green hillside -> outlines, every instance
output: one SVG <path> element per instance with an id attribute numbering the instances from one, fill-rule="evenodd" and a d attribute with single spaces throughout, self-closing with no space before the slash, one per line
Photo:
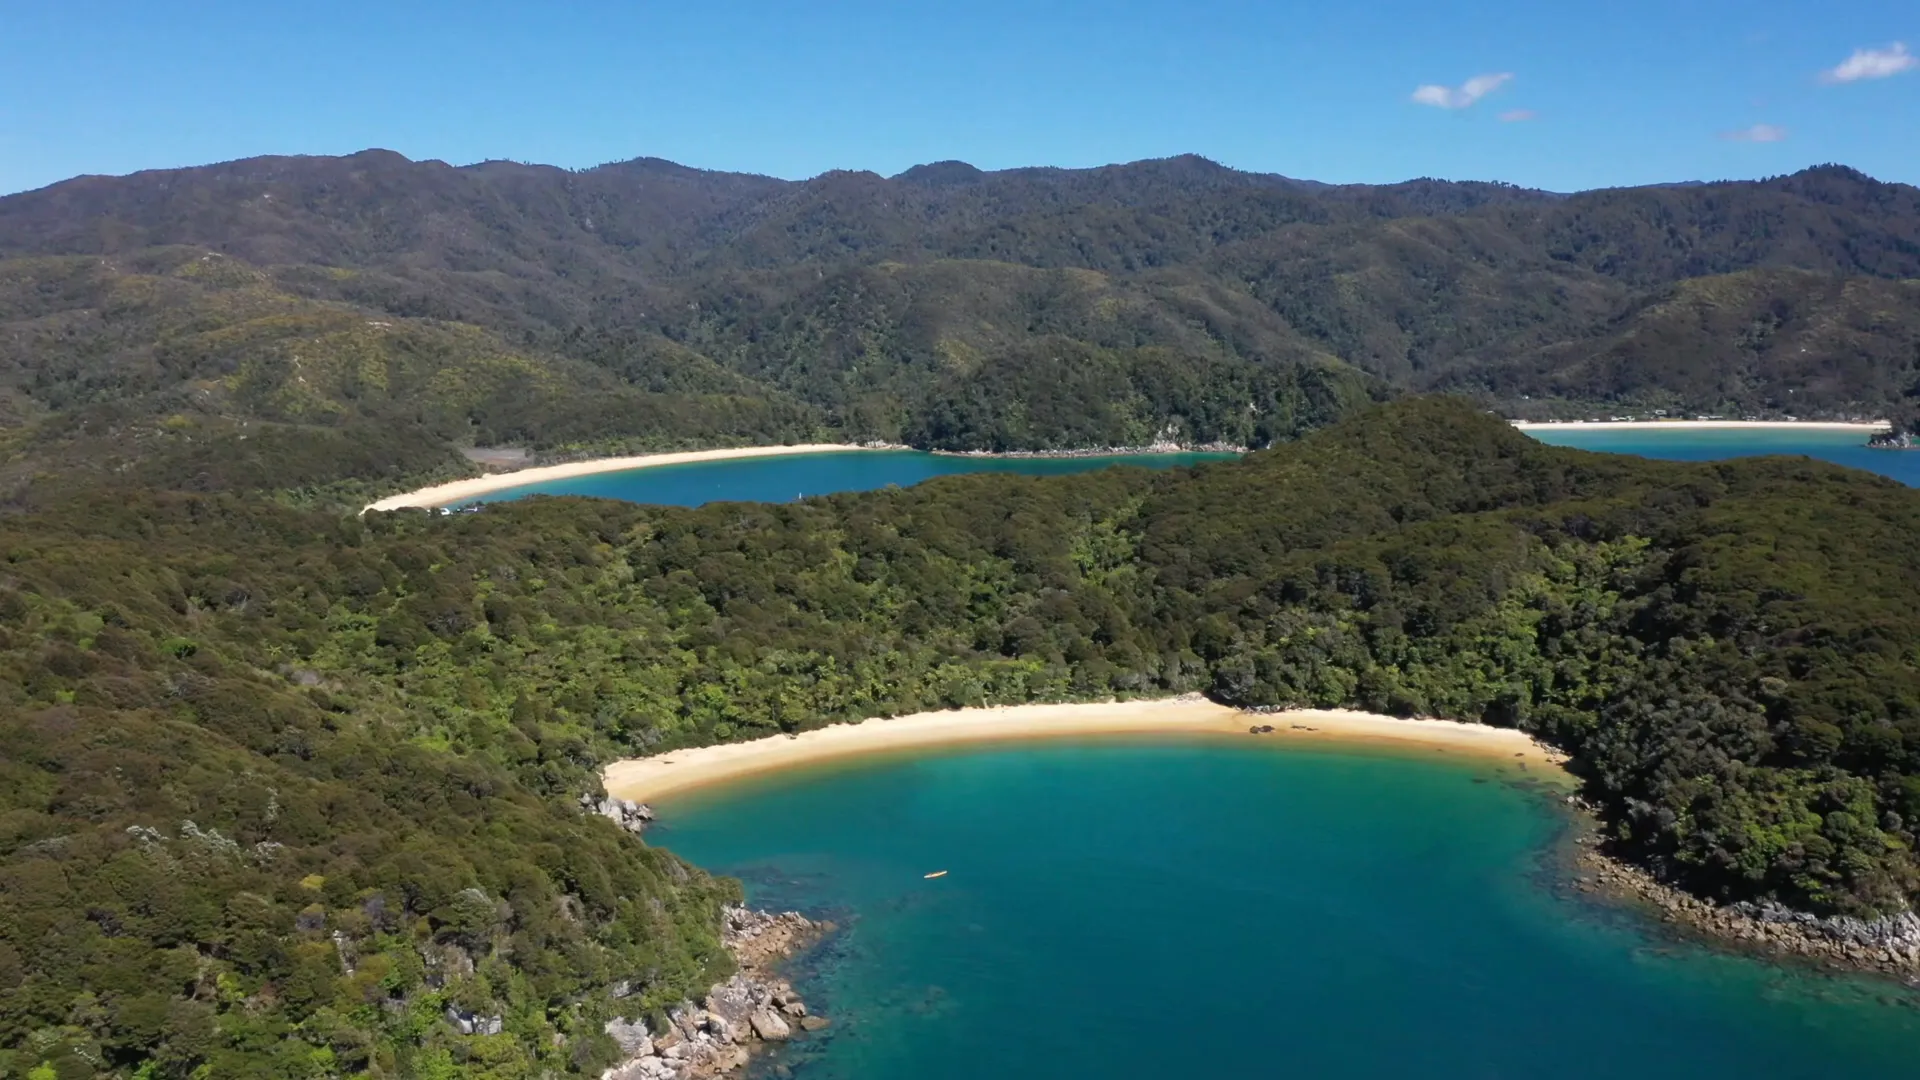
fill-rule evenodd
<path id="1" fill-rule="evenodd" d="M 596 1075 L 614 1056 L 599 1024 L 676 1001 L 722 971 L 716 906 L 733 891 L 577 808 L 610 758 L 950 705 L 1202 692 L 1232 704 L 1346 706 L 1515 726 L 1567 748 L 1619 851 L 1702 896 L 1868 916 L 1907 910 L 1920 892 L 1920 664 L 1919 493 L 1883 479 L 1799 459 L 1682 465 L 1548 448 L 1459 402 L 1419 399 L 1384 406 L 1246 460 L 1172 471 L 1118 470 L 1044 479 L 989 473 L 784 505 L 719 504 L 692 510 L 538 498 L 466 515 L 344 515 L 235 494 L 153 491 L 138 476 L 37 489 L 33 512 L 0 515 L 0 851 L 0 1075 L 238 1077 Z M 463 1036 L 441 1018 L 448 1007 L 504 1018 L 501 1035 Z"/>
<path id="2" fill-rule="evenodd" d="M 900 440 L 943 449 L 1032 449 L 1140 443 L 1160 436 L 1264 446 L 1394 392 L 1448 390 L 1514 414 L 1565 415 L 1638 409 L 1801 416 L 1886 415 L 1906 408 L 1916 387 L 1909 281 L 1920 279 L 1920 192 L 1831 165 L 1769 180 L 1553 194 L 1499 185 L 1422 180 L 1387 186 L 1334 186 L 1235 171 L 1192 156 L 1090 169 L 979 170 L 953 161 L 893 176 L 837 171 L 803 182 L 695 170 L 649 158 L 577 172 L 500 162 L 457 168 L 374 150 L 342 158 L 265 158 L 124 177 L 86 177 L 0 200 L 0 416 L 18 475 L 113 457 L 123 445 L 165 444 L 149 423 L 179 414 L 200 423 L 275 424 L 292 444 L 362 429 L 406 452 L 363 479 L 435 476 L 461 447 L 502 444 L 551 455 L 815 438 Z M 76 434 L 130 429 L 140 437 L 76 442 Z M 279 486 L 306 483 L 292 467 Z"/>

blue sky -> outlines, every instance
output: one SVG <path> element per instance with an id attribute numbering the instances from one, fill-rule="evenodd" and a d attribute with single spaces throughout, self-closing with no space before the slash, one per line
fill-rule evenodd
<path id="1" fill-rule="evenodd" d="M 1836 160 L 1885 179 L 1920 182 L 1920 4 L 1910 0 L 1626 0 L 1440 5 L 1427 0 L 1261 3 L 1214 0 L 855 2 L 364 2 L 16 0 L 0 22 L 0 192 L 34 188 L 80 173 L 120 173 L 274 153 L 344 153 L 375 146 L 460 164 L 497 157 L 577 167 L 643 155 L 799 179 L 836 167 L 893 173 L 916 163 L 957 157 L 989 169 L 1034 164 L 1083 166 L 1192 152 L 1241 168 L 1336 182 L 1388 182 L 1415 176 L 1503 180 L 1561 190 L 1674 180 L 1765 176 Z"/>

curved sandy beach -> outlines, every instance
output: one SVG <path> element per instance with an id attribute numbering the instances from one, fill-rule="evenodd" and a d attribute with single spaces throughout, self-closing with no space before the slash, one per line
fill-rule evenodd
<path id="1" fill-rule="evenodd" d="M 436 485 L 384 498 L 367 505 L 362 512 L 443 506 L 526 485 L 587 475 L 669 465 L 747 458 L 882 449 L 852 444 L 799 444 L 660 453 L 572 462 L 493 474 Z"/>
<path id="2" fill-rule="evenodd" d="M 1654 420 L 1644 421 L 1510 421 L 1519 430 L 1555 430 L 1658 429 L 1687 430 L 1744 429 L 1750 430 L 1767 429 L 1857 432 L 1867 434 L 1888 430 L 1891 424 L 1884 420 L 1864 422 L 1810 421 L 1681 420 Z"/>
<path id="3" fill-rule="evenodd" d="M 1518 761 L 1557 773 L 1564 756 L 1515 730 L 1441 720 L 1408 720 L 1348 710 L 1299 710 L 1267 714 L 1246 713 L 1193 696 L 1169 699 L 1081 704 L 1042 704 L 953 710 L 835 725 L 798 734 L 674 751 L 649 757 L 613 762 L 604 769 L 603 782 L 610 795 L 645 802 L 769 771 L 865 754 L 983 742 L 1094 735 L 1232 733 L 1251 740 L 1249 725 L 1272 725 L 1274 733 L 1258 737 L 1262 746 L 1309 740 L 1399 745 Z"/>

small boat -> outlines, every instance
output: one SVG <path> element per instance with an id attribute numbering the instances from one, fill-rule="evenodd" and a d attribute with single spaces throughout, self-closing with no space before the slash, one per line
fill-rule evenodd
<path id="1" fill-rule="evenodd" d="M 942 877 L 947 875 L 948 871 L 944 870 L 934 872 L 923 875 L 924 879 L 933 879 Z"/>

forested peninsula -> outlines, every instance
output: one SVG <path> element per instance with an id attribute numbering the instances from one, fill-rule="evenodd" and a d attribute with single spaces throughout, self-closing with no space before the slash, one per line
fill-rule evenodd
<path id="1" fill-rule="evenodd" d="M 1415 398 L 1366 409 L 1339 424 L 1243 459 L 1159 473 L 1125 468 L 1066 477 L 956 476 L 901 490 L 683 510 L 551 497 L 494 505 L 477 514 L 373 513 L 123 475 L 25 486 L 0 530 L 0 1074 L 212 1077 L 596 1075 L 618 1055 L 603 1026 L 614 1015 L 653 1015 L 726 974 L 719 909 L 739 892 L 580 807 L 611 759 L 948 706 L 1204 693 L 1225 704 L 1351 707 L 1514 726 L 1565 749 L 1617 852 L 1698 896 L 1873 917 L 1905 911 L 1920 892 L 1913 852 L 1920 806 L 1920 491 L 1802 458 L 1671 464 L 1543 446 L 1463 401 Z M 502 1018 L 499 1034 L 460 1034 L 449 1011 Z"/>

